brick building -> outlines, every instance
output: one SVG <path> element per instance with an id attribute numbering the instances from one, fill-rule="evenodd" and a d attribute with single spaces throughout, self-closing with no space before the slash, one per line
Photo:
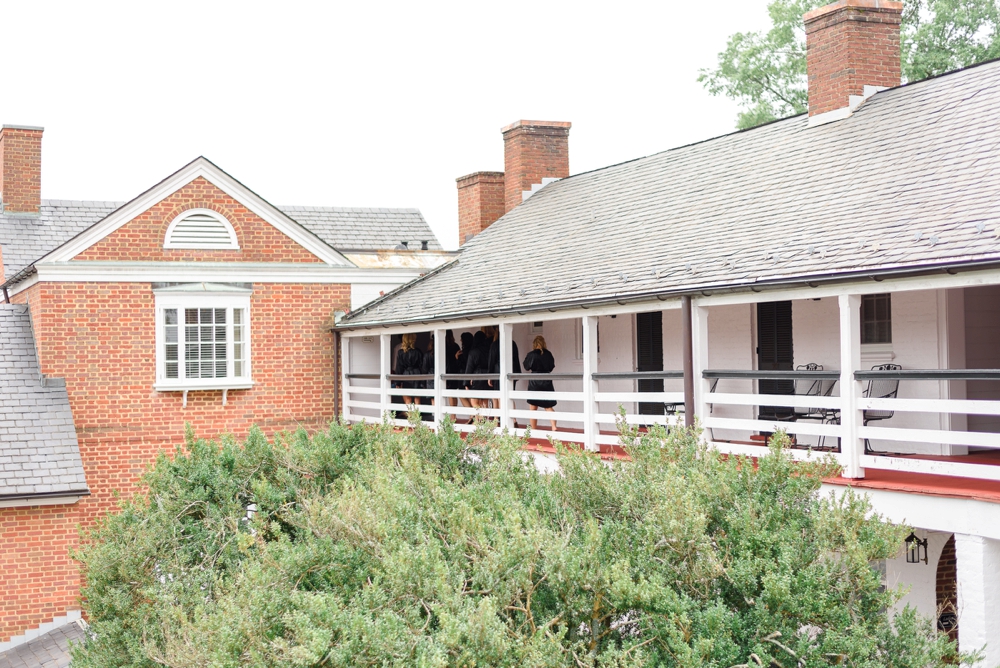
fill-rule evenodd
<path id="1" fill-rule="evenodd" d="M 242 437 L 254 423 L 270 434 L 285 430 L 322 428 L 337 414 L 338 392 L 331 324 L 336 316 L 424 273 L 448 259 L 419 212 L 411 209 L 353 209 L 272 205 L 205 158 L 198 158 L 127 203 L 41 200 L 41 128 L 4 125 L 0 133 L 0 184 L 3 206 L 0 216 L 0 276 L 5 304 L 0 305 L 0 398 L 4 406 L 0 429 L 0 653 L 79 617 L 79 573 L 68 552 L 77 544 L 78 528 L 114 506 L 117 494 L 130 494 L 139 475 L 158 453 L 183 443 L 185 423 L 205 438 L 228 432 Z"/>

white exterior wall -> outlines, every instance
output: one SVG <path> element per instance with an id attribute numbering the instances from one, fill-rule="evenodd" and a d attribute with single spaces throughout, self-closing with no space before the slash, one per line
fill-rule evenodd
<path id="1" fill-rule="evenodd" d="M 369 336 L 353 337 L 348 338 L 349 359 L 348 364 L 349 373 L 356 374 L 379 374 L 380 366 L 380 341 L 377 333 Z M 374 388 L 371 394 L 351 393 L 350 400 L 379 402 L 379 379 L 353 379 L 349 381 L 351 386 Z M 381 417 L 377 409 L 357 408 L 351 408 L 350 413 L 377 420 Z"/>
<path id="2" fill-rule="evenodd" d="M 897 604 L 893 610 L 901 610 L 909 604 L 921 615 L 936 620 L 937 616 L 936 583 L 938 564 L 943 549 L 952 533 L 925 531 L 916 529 L 915 532 L 919 538 L 926 538 L 928 542 L 928 563 L 907 564 L 905 546 L 901 545 L 899 554 L 894 558 L 886 561 L 885 581 L 887 588 L 892 589 L 902 586 L 907 592 Z"/>

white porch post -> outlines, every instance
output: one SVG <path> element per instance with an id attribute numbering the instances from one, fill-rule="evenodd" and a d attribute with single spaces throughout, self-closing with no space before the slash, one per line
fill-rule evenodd
<path id="1" fill-rule="evenodd" d="M 694 380 L 694 387 L 695 417 L 699 419 L 702 425 L 710 416 L 709 405 L 707 401 L 711 382 L 703 377 L 703 371 L 708 369 L 709 337 L 708 308 L 699 304 L 698 300 L 692 298 L 691 312 L 692 320 L 692 356 Z M 704 434 L 711 435 L 711 430 L 706 428 Z M 712 440 L 709 436 L 706 436 L 707 440 Z"/>
<path id="2" fill-rule="evenodd" d="M 380 392 L 380 414 L 383 418 L 389 409 L 390 397 L 390 384 L 387 376 L 391 373 L 391 336 L 383 333 L 380 337 L 380 370 L 379 374 Z"/>
<path id="3" fill-rule="evenodd" d="M 498 428 L 500 432 L 513 429 L 512 419 L 510 415 L 512 406 L 510 396 L 512 382 L 507 377 L 512 371 L 512 360 L 513 354 L 512 345 L 513 325 L 508 323 L 500 323 L 499 328 L 500 358 L 499 373 L 500 377 L 498 382 L 499 388 L 499 406 L 500 416 Z"/>
<path id="4" fill-rule="evenodd" d="M 433 333 L 434 341 L 434 366 L 433 371 L 435 378 L 433 382 L 434 386 L 434 408 L 433 413 L 434 429 L 438 430 L 443 419 L 445 400 L 443 393 L 445 386 L 445 381 L 440 377 L 445 373 L 446 365 L 446 331 L 441 329 L 435 329 Z"/>
<path id="5" fill-rule="evenodd" d="M 345 422 L 350 422 L 351 418 L 350 403 L 350 381 L 348 377 L 350 370 L 350 338 L 342 333 L 340 337 L 341 388 L 341 403 L 342 417 Z"/>
<path id="6" fill-rule="evenodd" d="M 991 668 L 1000 664 L 1000 541 L 973 535 L 955 534 L 956 562 L 958 592 L 959 644 L 962 651 L 973 651 L 985 647 L 985 660 L 977 665 Z"/>
<path id="7" fill-rule="evenodd" d="M 858 436 L 858 429 L 862 422 L 863 416 L 858 407 L 858 400 L 861 394 L 861 382 L 854 380 L 854 371 L 860 369 L 861 361 L 861 331 L 860 314 L 861 296 L 840 294 L 839 299 L 840 321 L 840 358 L 841 430 L 841 463 L 844 468 L 844 476 L 848 478 L 864 478 L 864 470 L 860 463 L 863 452 L 863 442 Z"/>
<path id="8" fill-rule="evenodd" d="M 597 390 L 597 381 L 593 380 L 593 375 L 598 369 L 598 316 L 584 316 L 582 320 L 583 330 L 583 397 L 584 445 L 587 450 L 598 451 L 599 449 L 596 439 L 599 431 L 599 425 L 596 418 L 597 412 L 595 397 Z"/>

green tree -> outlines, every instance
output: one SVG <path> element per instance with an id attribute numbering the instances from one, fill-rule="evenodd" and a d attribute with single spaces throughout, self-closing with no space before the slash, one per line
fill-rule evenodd
<path id="1" fill-rule="evenodd" d="M 901 592 L 883 589 L 873 562 L 896 555 L 906 530 L 880 521 L 864 499 L 848 493 L 838 500 L 818 496 L 819 483 L 832 464 L 794 464 L 777 438 L 769 455 L 756 461 L 724 457 L 702 446 L 696 431 L 623 433 L 632 461 L 606 464 L 594 455 L 561 450 L 561 475 L 541 475 L 516 439 L 495 437 L 483 428 L 466 440 L 450 428 L 399 433 L 388 426 L 337 426 L 311 438 L 299 433 L 272 444 L 255 430 L 244 443 L 191 441 L 171 458 L 161 456 L 144 480 L 145 490 L 98 523 L 79 554 L 88 575 L 84 595 L 93 633 L 74 653 L 75 668 L 290 666 L 782 666 L 930 667 L 956 660 L 954 644 L 911 610 L 886 615 Z"/>
<path id="2" fill-rule="evenodd" d="M 827 0 L 773 0 L 768 6 L 772 27 L 766 32 L 736 33 L 730 37 L 724 51 L 719 54 L 717 68 L 701 70 L 699 79 L 712 95 L 723 95 L 737 101 L 742 108 L 737 119 L 737 128 L 744 129 L 777 119 L 806 112 L 808 103 L 806 80 L 805 35 L 802 17 L 809 10 L 827 4 Z M 904 81 L 915 81 L 995 58 L 1000 58 L 1000 5 L 997 0 L 905 0 L 901 33 L 901 62 Z"/>

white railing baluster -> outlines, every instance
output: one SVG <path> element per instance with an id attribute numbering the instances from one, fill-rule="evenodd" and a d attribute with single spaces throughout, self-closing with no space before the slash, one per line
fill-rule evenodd
<path id="1" fill-rule="evenodd" d="M 441 377 L 445 372 L 447 359 L 446 338 L 446 330 L 436 329 L 433 331 L 434 343 L 434 364 L 433 373 L 435 377 L 434 382 L 434 408 L 433 412 L 434 430 L 439 429 L 444 416 L 444 392 L 445 382 Z"/>
<path id="2" fill-rule="evenodd" d="M 508 376 L 511 372 L 513 352 L 512 343 L 513 325 L 506 323 L 501 323 L 499 334 L 500 351 L 499 386 L 499 412 L 500 417 L 498 429 L 501 433 L 505 430 L 512 430 L 514 426 L 511 416 L 512 402 L 510 396 L 512 383 Z"/>

